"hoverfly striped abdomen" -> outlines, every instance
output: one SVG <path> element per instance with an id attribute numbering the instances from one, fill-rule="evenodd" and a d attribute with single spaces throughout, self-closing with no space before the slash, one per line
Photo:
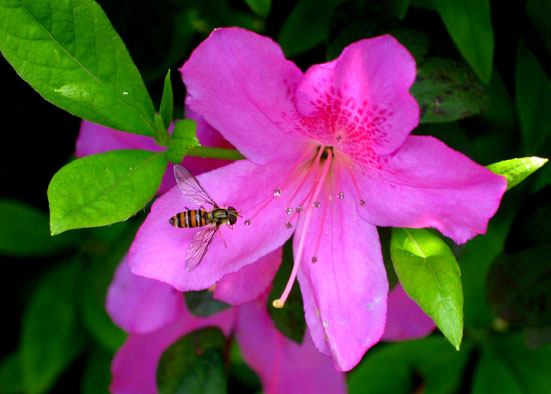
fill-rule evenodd
<path id="1" fill-rule="evenodd" d="M 173 217 L 169 219 L 169 222 L 172 226 L 182 228 L 190 228 L 201 227 L 205 226 L 214 222 L 212 213 L 208 211 L 202 210 L 187 210 L 177 214 Z"/>

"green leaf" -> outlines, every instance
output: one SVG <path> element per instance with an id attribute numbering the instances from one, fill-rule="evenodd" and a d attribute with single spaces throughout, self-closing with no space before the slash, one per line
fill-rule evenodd
<path id="1" fill-rule="evenodd" d="M 306 328 L 302 296 L 297 282 L 295 283 L 287 299 L 283 308 L 274 308 L 272 305 L 273 300 L 278 299 L 282 293 L 290 276 L 293 266 L 292 238 L 284 244 L 283 250 L 282 263 L 274 279 L 272 289 L 269 294 L 267 302 L 267 310 L 275 325 L 278 330 L 287 337 L 301 345 Z"/>
<path id="2" fill-rule="evenodd" d="M 411 0 L 389 0 L 386 4 L 389 13 L 394 16 L 400 21 L 404 19 L 406 15 L 411 2 Z"/>
<path id="3" fill-rule="evenodd" d="M 414 57 L 418 68 L 426 60 L 429 50 L 431 44 L 429 36 L 424 32 L 412 29 L 399 27 L 391 30 L 388 32 L 399 41 L 403 45 L 407 48 Z"/>
<path id="4" fill-rule="evenodd" d="M 551 254 L 551 244 L 547 244 L 510 255 L 502 255 L 493 264 L 488 274 L 488 298 L 493 313 L 509 323 L 529 327 L 543 327 L 551 325 L 551 267 L 548 261 Z"/>
<path id="5" fill-rule="evenodd" d="M 17 350 L 12 353 L 5 356 L 0 363 L 0 393 L 7 394 L 14 394 L 24 392 L 24 387 L 21 372 L 20 351 Z"/>
<path id="6" fill-rule="evenodd" d="M 496 337 L 489 346 L 485 347 L 474 372 L 472 394 L 493 393 L 514 394 L 521 393 L 551 393 L 549 382 L 549 370 L 551 370 L 551 347 L 547 346 L 534 350 L 526 348 L 520 335 Z"/>
<path id="7" fill-rule="evenodd" d="M 337 6 L 346 0 L 300 0 L 293 9 L 280 30 L 277 41 L 278 41 L 287 57 L 292 57 L 311 49 L 320 44 L 328 38 L 329 26 L 333 13 Z"/>
<path id="8" fill-rule="evenodd" d="M 537 153 L 549 137 L 551 133 L 551 113 L 549 103 L 551 103 L 551 82 L 541 66 L 533 54 L 528 49 L 522 40 L 519 40 L 517 52 L 517 58 L 515 76 L 516 102 L 522 138 L 524 152 L 531 154 Z"/>
<path id="9" fill-rule="evenodd" d="M 463 331 L 463 297 L 460 273 L 455 257 L 444 241 L 428 230 L 395 228 L 392 233 L 391 248 L 391 255 L 395 270 L 405 291 L 435 322 L 438 327 L 455 348 L 459 350 Z"/>
<path id="10" fill-rule="evenodd" d="M 410 90 L 420 105 L 420 122 L 450 122 L 480 113 L 489 105 L 489 99 L 484 89 L 466 67 L 452 59 L 432 57 L 426 60 L 418 69 L 417 78 Z"/>
<path id="11" fill-rule="evenodd" d="M 189 153 L 192 148 L 199 147 L 201 146 L 196 136 L 196 123 L 190 119 L 182 119 L 176 123 L 172 134 L 172 138 L 167 152 L 167 156 L 170 162 L 177 164 L 181 163 L 184 157 Z"/>
<path id="12" fill-rule="evenodd" d="M 93 348 L 87 358 L 86 364 L 81 384 L 81 394 L 108 394 L 109 390 L 108 389 L 112 378 L 110 369 L 113 356 L 113 354 L 104 350 L 101 348 Z"/>
<path id="13" fill-rule="evenodd" d="M 527 345 L 531 349 L 536 349 L 547 344 L 551 343 L 551 325 L 546 327 L 540 328 L 524 328 L 524 339 Z"/>
<path id="14" fill-rule="evenodd" d="M 208 317 L 231 307 L 229 304 L 213 298 L 213 292 L 208 290 L 203 290 L 201 291 L 195 291 L 185 292 L 184 295 L 186 306 L 193 315 L 201 317 Z"/>
<path id="15" fill-rule="evenodd" d="M 267 18 L 270 12 L 272 0 L 245 0 L 245 2 L 253 12 L 260 16 L 264 18 Z"/>
<path id="16" fill-rule="evenodd" d="M 481 80 L 486 84 L 490 82 L 493 66 L 494 36 L 491 20 L 489 0 L 465 0 L 461 1 L 451 0 L 437 0 L 434 4 L 446 27 L 452 39 L 464 58 Z"/>
<path id="17" fill-rule="evenodd" d="M 547 0 L 528 0 L 526 3 L 526 11 L 539 35 L 543 43 L 546 47 L 547 51 L 551 53 L 551 3 Z"/>
<path id="18" fill-rule="evenodd" d="M 231 379 L 237 380 L 247 387 L 247 392 L 253 393 L 261 391 L 262 387 L 259 377 L 247 364 L 244 360 L 238 345 L 236 341 L 232 341 L 229 354 L 230 356 L 230 367 L 229 374 Z"/>
<path id="19" fill-rule="evenodd" d="M 467 342 L 461 352 L 454 351 L 441 337 L 428 337 L 423 339 L 391 344 L 379 345 L 367 353 L 364 359 L 350 374 L 348 382 L 350 394 L 363 393 L 376 394 L 417 392 L 415 385 L 417 381 L 422 380 L 418 385 L 423 387 L 423 393 L 435 394 L 456 392 L 462 380 L 462 374 L 470 353 L 472 346 Z M 388 379 L 388 371 L 392 371 L 392 379 Z"/>
<path id="20" fill-rule="evenodd" d="M 154 108 L 140 75 L 122 41 L 97 3 L 91 0 L 62 1 L 0 0 L 0 49 L 3 55 L 21 77 L 48 101 L 78 117 L 119 130 L 154 136 Z"/>
<path id="21" fill-rule="evenodd" d="M 76 307 L 77 280 L 79 276 L 79 261 L 75 260 L 63 264 L 46 274 L 32 295 L 30 300 L 24 311 L 21 336 L 21 363 L 25 389 L 26 393 L 45 393 L 83 348 L 84 341 L 83 332 L 79 324 Z"/>
<path id="22" fill-rule="evenodd" d="M 54 237 L 50 236 L 48 219 L 47 215 L 43 212 L 34 207 L 15 200 L 0 199 L 0 253 L 4 255 L 22 257 L 41 256 L 54 254 L 75 246 L 79 244 L 79 238 L 77 234 L 65 234 L 59 237 Z"/>
<path id="23" fill-rule="evenodd" d="M 157 385 L 160 393 L 191 393 L 195 394 L 204 393 L 211 393 L 215 394 L 227 392 L 227 379 L 222 352 L 225 342 L 225 337 L 219 329 L 210 327 L 190 333 L 172 344 L 162 355 L 157 370 Z"/>
<path id="24" fill-rule="evenodd" d="M 101 226 L 125 220 L 144 207 L 154 196 L 158 189 L 166 168 L 167 161 L 164 153 L 150 152 L 137 150 L 119 150 L 88 156 L 75 160 L 62 168 L 54 175 L 48 188 L 48 198 L 50 206 L 50 225 L 52 236 L 64 231 L 77 228 Z"/>
<path id="25" fill-rule="evenodd" d="M 171 73 L 169 69 L 165 77 L 163 90 L 160 107 L 160 115 L 163 121 L 164 127 L 168 129 L 172 120 L 173 112 L 173 91 L 170 76 L 171 78 Z"/>
<path id="26" fill-rule="evenodd" d="M 548 159 L 545 159 L 537 157 L 529 157 L 525 158 L 519 158 L 502 161 L 487 166 L 488 169 L 496 174 L 504 176 L 507 180 L 507 190 L 509 190 L 520 183 L 530 175 L 547 163 Z"/>

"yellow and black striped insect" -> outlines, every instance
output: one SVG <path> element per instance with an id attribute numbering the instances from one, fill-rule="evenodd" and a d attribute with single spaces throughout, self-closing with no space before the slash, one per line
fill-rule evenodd
<path id="1" fill-rule="evenodd" d="M 174 173 L 177 184 L 187 199 L 194 203 L 200 205 L 200 209 L 188 209 L 186 206 L 186 211 L 180 212 L 168 220 L 172 226 L 182 228 L 191 228 L 207 226 L 207 228 L 196 233 L 193 238 L 186 252 L 185 267 L 186 271 L 191 271 L 195 269 L 203 259 L 209 247 L 220 227 L 224 224 L 231 226 L 236 223 L 239 214 L 234 207 L 220 208 L 208 193 L 202 186 L 196 177 L 189 172 L 186 168 L 180 165 L 174 165 Z M 202 206 L 206 203 L 210 205 L 214 208 L 209 211 Z"/>

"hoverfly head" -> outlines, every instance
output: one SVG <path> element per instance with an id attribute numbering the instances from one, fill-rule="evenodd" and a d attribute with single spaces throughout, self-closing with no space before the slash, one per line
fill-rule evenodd
<path id="1" fill-rule="evenodd" d="M 231 225 L 235 224 L 237 220 L 240 215 L 239 214 L 235 208 L 230 206 L 230 207 L 227 208 L 228 212 L 228 221 L 230 225 Z"/>

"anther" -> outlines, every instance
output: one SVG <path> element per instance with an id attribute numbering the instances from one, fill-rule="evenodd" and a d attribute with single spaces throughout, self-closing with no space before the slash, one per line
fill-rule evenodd
<path id="1" fill-rule="evenodd" d="M 287 208 L 286 208 L 285 212 L 289 215 L 291 215 L 293 212 L 293 208 L 289 207 Z"/>
<path id="2" fill-rule="evenodd" d="M 338 193 L 339 200 L 340 198 L 341 200 L 344 199 L 344 191 L 343 193 L 342 191 Z"/>
<path id="3" fill-rule="evenodd" d="M 301 206 L 297 206 L 296 211 L 298 213 L 302 213 L 303 211 L 303 207 Z"/>
<path id="4" fill-rule="evenodd" d="M 366 202 L 365 201 L 364 199 L 360 199 L 359 204 L 361 205 L 359 206 L 364 206 Z"/>
<path id="5" fill-rule="evenodd" d="M 282 300 L 278 299 L 277 299 L 272 302 L 272 306 L 275 308 L 280 309 L 284 307 L 284 302 Z"/>
<path id="6" fill-rule="evenodd" d="M 336 136 L 337 143 L 338 141 L 339 143 L 342 142 L 343 138 L 340 136 Z"/>
<path id="7" fill-rule="evenodd" d="M 293 223 L 287 222 L 286 221 L 285 226 L 287 229 L 291 229 L 293 227 L 292 224 Z"/>
<path id="8" fill-rule="evenodd" d="M 322 205 L 321 204 L 319 201 L 315 201 L 312 205 L 313 207 L 318 208 Z"/>
<path id="9" fill-rule="evenodd" d="M 244 222 L 245 227 L 246 226 L 249 226 L 251 223 L 252 222 L 248 219 L 247 218 Z"/>
<path id="10" fill-rule="evenodd" d="M 312 263 L 316 263 L 318 260 L 319 259 L 315 256 L 313 256 L 311 260 Z"/>
<path id="11" fill-rule="evenodd" d="M 273 195 L 276 197 L 282 196 L 281 195 L 281 190 L 278 188 L 277 187 L 274 191 Z"/>

